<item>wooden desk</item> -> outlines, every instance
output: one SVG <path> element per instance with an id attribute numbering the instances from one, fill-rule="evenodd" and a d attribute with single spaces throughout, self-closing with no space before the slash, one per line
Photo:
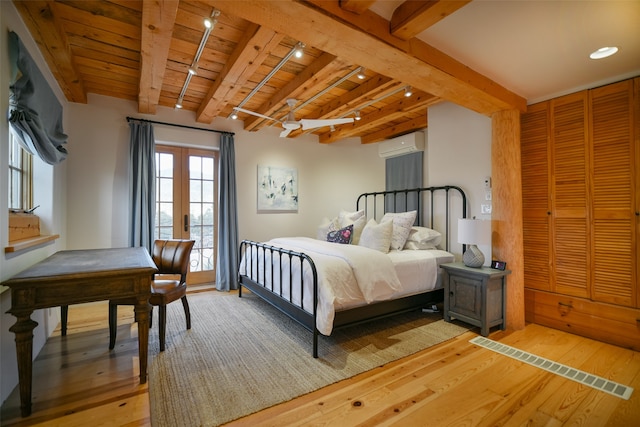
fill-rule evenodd
<path id="1" fill-rule="evenodd" d="M 28 416 L 31 412 L 33 330 L 38 324 L 30 318 L 33 310 L 38 309 L 127 297 L 137 297 L 138 303 L 135 307 L 135 315 L 138 322 L 138 333 L 140 382 L 145 384 L 147 377 L 147 360 L 150 308 L 149 303 L 152 275 L 158 270 L 145 247 L 131 248 L 60 251 L 2 283 L 11 289 L 11 308 L 8 312 L 16 317 L 17 321 L 9 330 L 15 333 L 22 417 Z"/>

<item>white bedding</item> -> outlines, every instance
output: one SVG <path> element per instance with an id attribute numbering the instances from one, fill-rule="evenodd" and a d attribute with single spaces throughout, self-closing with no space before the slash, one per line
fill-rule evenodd
<path id="1" fill-rule="evenodd" d="M 319 332 L 325 335 L 331 334 L 335 312 L 346 309 L 379 301 L 386 300 L 434 289 L 438 284 L 438 264 L 453 260 L 453 255 L 444 251 L 432 250 L 392 251 L 387 254 L 361 246 L 332 243 L 304 237 L 272 239 L 265 244 L 307 254 L 314 262 L 318 275 L 319 291 L 317 309 L 317 327 Z M 258 256 L 254 253 L 252 271 L 259 274 L 257 281 L 265 284 L 276 293 L 281 293 L 285 299 L 289 299 L 289 257 L 285 256 L 280 260 L 277 256 L 271 261 L 267 261 L 266 277 L 263 277 L 263 258 L 261 249 Z M 311 269 L 304 263 L 304 285 L 302 306 L 307 312 L 312 312 L 313 300 Z M 293 276 L 293 283 L 297 285 L 300 281 L 300 264 L 294 257 Z M 292 299 L 294 304 L 301 306 L 298 286 L 293 286 L 294 292 Z M 248 258 L 246 253 L 241 262 L 240 273 L 249 275 L 245 268 Z M 287 272 L 280 279 L 280 271 Z M 275 266 L 271 270 L 271 263 Z"/>

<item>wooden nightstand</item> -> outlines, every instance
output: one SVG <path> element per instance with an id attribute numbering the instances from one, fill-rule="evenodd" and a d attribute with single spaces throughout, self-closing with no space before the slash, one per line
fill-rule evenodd
<path id="1" fill-rule="evenodd" d="M 486 267 L 476 268 L 467 267 L 462 262 L 441 264 L 443 269 L 444 301 L 444 321 L 450 321 L 453 317 L 481 328 L 482 336 L 488 336 L 490 327 L 499 326 L 504 330 L 506 326 L 506 277 L 511 273 L 509 269 L 503 271 Z"/>

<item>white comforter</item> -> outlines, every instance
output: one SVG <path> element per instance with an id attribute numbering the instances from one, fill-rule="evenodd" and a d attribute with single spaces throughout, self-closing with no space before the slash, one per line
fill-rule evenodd
<path id="1" fill-rule="evenodd" d="M 319 294 L 317 309 L 317 330 L 324 335 L 331 335 L 336 305 L 340 306 L 354 300 L 364 300 L 369 303 L 388 299 L 401 289 L 401 284 L 393 264 L 389 256 L 371 249 L 355 245 L 344 245 L 304 237 L 276 238 L 266 244 L 304 253 L 312 258 L 318 274 Z M 289 276 L 288 257 L 276 258 L 272 261 L 273 269 L 267 259 L 266 277 L 262 277 L 263 265 L 262 252 L 259 257 L 254 254 L 252 271 L 258 271 L 258 280 L 269 288 L 273 287 L 276 293 L 282 292 L 283 297 L 289 299 Z M 298 291 L 293 291 L 292 302 L 312 313 L 313 299 L 311 269 L 304 263 L 304 286 L 302 302 Z M 294 259 L 292 282 L 297 285 L 300 281 L 300 263 Z M 248 259 L 246 255 L 241 261 L 240 272 L 244 274 L 251 273 L 244 267 Z M 283 278 L 279 277 L 282 263 Z"/>

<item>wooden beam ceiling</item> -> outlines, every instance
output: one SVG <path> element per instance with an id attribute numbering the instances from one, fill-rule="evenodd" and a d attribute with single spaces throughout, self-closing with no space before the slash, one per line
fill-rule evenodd
<path id="1" fill-rule="evenodd" d="M 337 127 L 333 133 L 327 127 L 304 131 L 300 129 L 290 132 L 288 138 L 314 132 L 324 144 L 344 138 L 359 137 L 363 143 L 375 142 L 426 127 L 426 108 L 438 102 L 449 101 L 486 115 L 505 110 L 526 110 L 524 99 L 415 37 L 424 30 L 470 2 L 466 0 L 405 1 L 396 8 L 390 22 L 369 10 L 376 0 L 254 0 L 250 1 L 208 0 L 103 0 L 71 1 L 13 0 L 68 100 L 85 103 L 89 92 L 138 102 L 139 113 L 154 115 L 158 106 L 174 108 L 203 33 L 202 20 L 217 10 L 221 12 L 200 57 L 197 74 L 191 78 L 182 104 L 183 109 L 193 111 L 196 122 L 209 124 L 217 117 L 228 117 L 236 106 L 270 117 L 273 121 L 242 113 L 245 130 L 254 131 L 277 124 L 289 110 L 287 99 L 292 98 L 300 101 L 293 107 L 296 119 L 327 119 L 353 116 L 355 111 L 362 112 L 362 121 Z M 307 45 L 303 59 L 290 58 L 287 54 L 299 40 Z M 397 92 L 407 85 L 414 87 L 415 99 L 405 99 Z M 361 66 L 368 74 L 363 81 L 354 76 Z M 274 71 L 275 64 L 283 64 L 282 70 Z M 256 87 L 268 76 L 265 86 Z"/>
<path id="2" fill-rule="evenodd" d="M 526 100 L 416 38 L 403 42 L 389 33 L 390 22 L 369 11 L 357 14 L 341 9 L 337 1 L 312 0 L 304 2 L 289 0 L 274 1 L 262 0 L 253 0 L 245 2 L 212 1 L 214 5 L 222 11 L 276 30 L 338 57 L 346 58 L 376 72 L 407 83 L 416 88 L 485 115 L 508 109 L 526 110 Z"/>
<path id="3" fill-rule="evenodd" d="M 159 100 L 164 79 L 172 36 L 179 4 L 179 0 L 161 0 L 153 2 L 143 2 L 142 17 L 142 27 L 140 57 L 140 71 L 138 105 L 138 112 L 148 114 L 155 114 Z"/>

